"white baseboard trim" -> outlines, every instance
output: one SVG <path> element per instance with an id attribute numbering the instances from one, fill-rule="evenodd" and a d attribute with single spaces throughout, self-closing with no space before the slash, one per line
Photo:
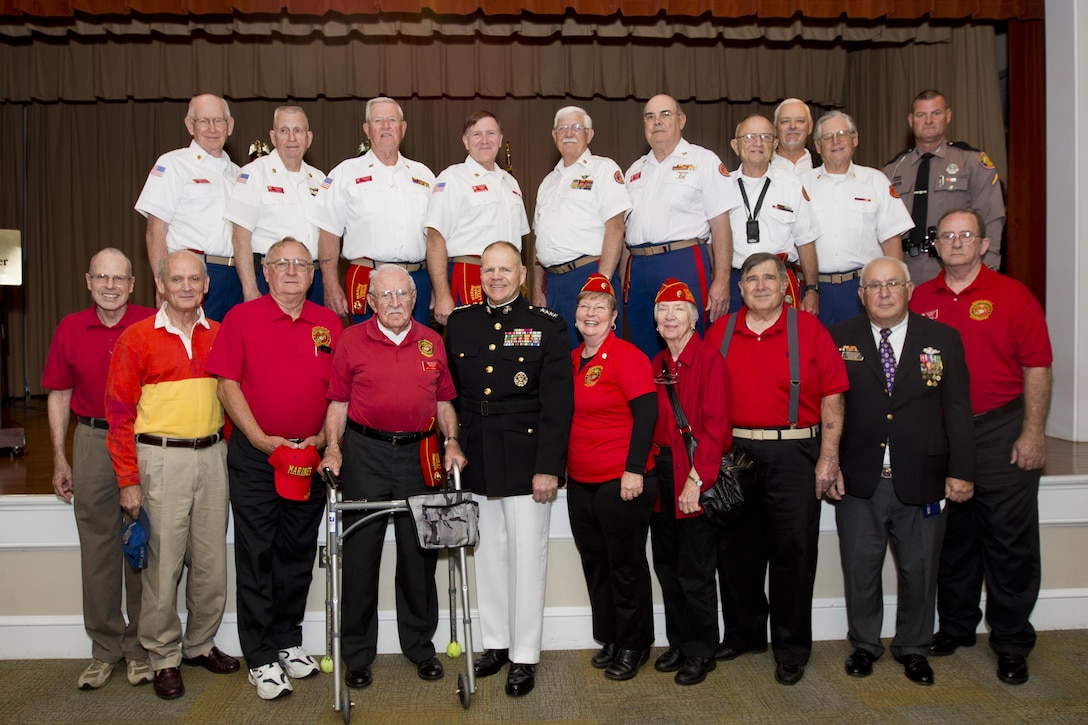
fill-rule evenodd
<path id="1" fill-rule="evenodd" d="M 90 656 L 90 640 L 86 637 L 81 616 L 18 616 L 0 617 L 0 659 L 82 659 Z M 1088 629 L 1088 589 L 1062 589 L 1042 591 L 1031 620 L 1037 630 Z M 592 638 L 591 618 L 588 607 L 549 608 L 545 612 L 543 646 L 545 650 L 590 649 L 598 646 Z M 844 599 L 839 598 L 815 599 L 812 612 L 814 640 L 845 640 L 847 630 Z M 303 625 L 304 647 L 311 653 L 326 652 L 326 628 L 325 613 L 319 610 L 307 612 Z M 399 649 L 394 610 L 379 611 L 378 653 L 398 653 Z M 236 614 L 227 613 L 216 639 L 217 645 L 231 654 L 239 654 Z M 443 653 L 449 640 L 448 610 L 442 610 L 435 640 L 436 649 Z M 883 637 L 890 637 L 894 633 L 895 599 L 891 597 L 885 600 Z M 655 611 L 656 646 L 666 646 L 663 608 L 657 604 Z M 473 611 L 474 651 L 481 651 L 478 617 Z M 978 632 L 985 633 L 984 625 Z"/>

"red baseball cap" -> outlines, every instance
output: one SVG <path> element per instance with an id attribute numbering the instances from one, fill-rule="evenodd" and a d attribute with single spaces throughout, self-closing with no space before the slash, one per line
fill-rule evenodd
<path id="1" fill-rule="evenodd" d="M 285 499 L 300 501 L 307 501 L 310 497 L 313 477 L 321 458 L 313 445 L 304 448 L 278 447 L 268 459 L 275 472 L 275 486 L 278 494 Z"/>

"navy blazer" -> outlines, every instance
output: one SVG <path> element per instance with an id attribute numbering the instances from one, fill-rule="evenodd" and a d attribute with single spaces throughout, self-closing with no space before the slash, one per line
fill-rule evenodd
<path id="1" fill-rule="evenodd" d="M 900 354 L 891 396 L 887 392 L 885 377 L 870 321 L 865 314 L 831 327 L 830 332 L 844 359 L 851 387 L 845 394 L 845 422 L 840 448 L 840 463 L 847 495 L 870 498 L 879 484 L 886 442 L 891 442 L 891 466 L 895 493 L 903 504 L 922 505 L 945 498 L 945 477 L 975 481 L 974 423 L 970 397 L 969 374 L 960 335 L 955 329 L 917 314 L 909 313 L 905 340 Z M 935 379 L 934 366 L 939 360 L 940 380 Z M 928 363 L 929 375 L 922 374 Z"/>

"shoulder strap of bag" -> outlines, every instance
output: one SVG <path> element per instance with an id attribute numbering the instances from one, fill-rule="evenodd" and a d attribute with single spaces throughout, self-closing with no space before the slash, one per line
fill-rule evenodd
<path id="1" fill-rule="evenodd" d="M 689 423 L 682 409 L 674 384 L 664 383 L 666 391 L 678 426 L 684 440 L 689 462 L 693 466 L 694 450 L 697 443 L 694 437 Z M 667 379 L 669 372 L 667 364 L 663 356 L 662 363 L 662 370 L 663 376 Z"/>
<path id="2" fill-rule="evenodd" d="M 788 422 L 791 428 L 796 426 L 799 416 L 800 376 L 800 364 L 797 313 L 795 309 L 788 306 L 786 310 L 787 320 L 787 338 L 790 373 L 790 393 L 788 417 Z M 729 316 L 720 349 L 723 359 L 727 356 L 736 325 L 738 313 Z"/>

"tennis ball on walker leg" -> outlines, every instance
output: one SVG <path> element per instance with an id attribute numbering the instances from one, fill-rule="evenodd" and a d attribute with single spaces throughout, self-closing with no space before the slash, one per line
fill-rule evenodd
<path id="1" fill-rule="evenodd" d="M 462 652 L 462 648 L 459 642 L 455 641 L 451 641 L 448 645 L 446 649 L 446 653 L 449 657 L 453 658 L 457 658 L 461 656 Z"/>
<path id="2" fill-rule="evenodd" d="M 320 668 L 322 672 L 326 673 L 330 673 L 334 670 L 333 664 L 333 660 L 329 657 L 325 656 L 320 663 Z"/>

